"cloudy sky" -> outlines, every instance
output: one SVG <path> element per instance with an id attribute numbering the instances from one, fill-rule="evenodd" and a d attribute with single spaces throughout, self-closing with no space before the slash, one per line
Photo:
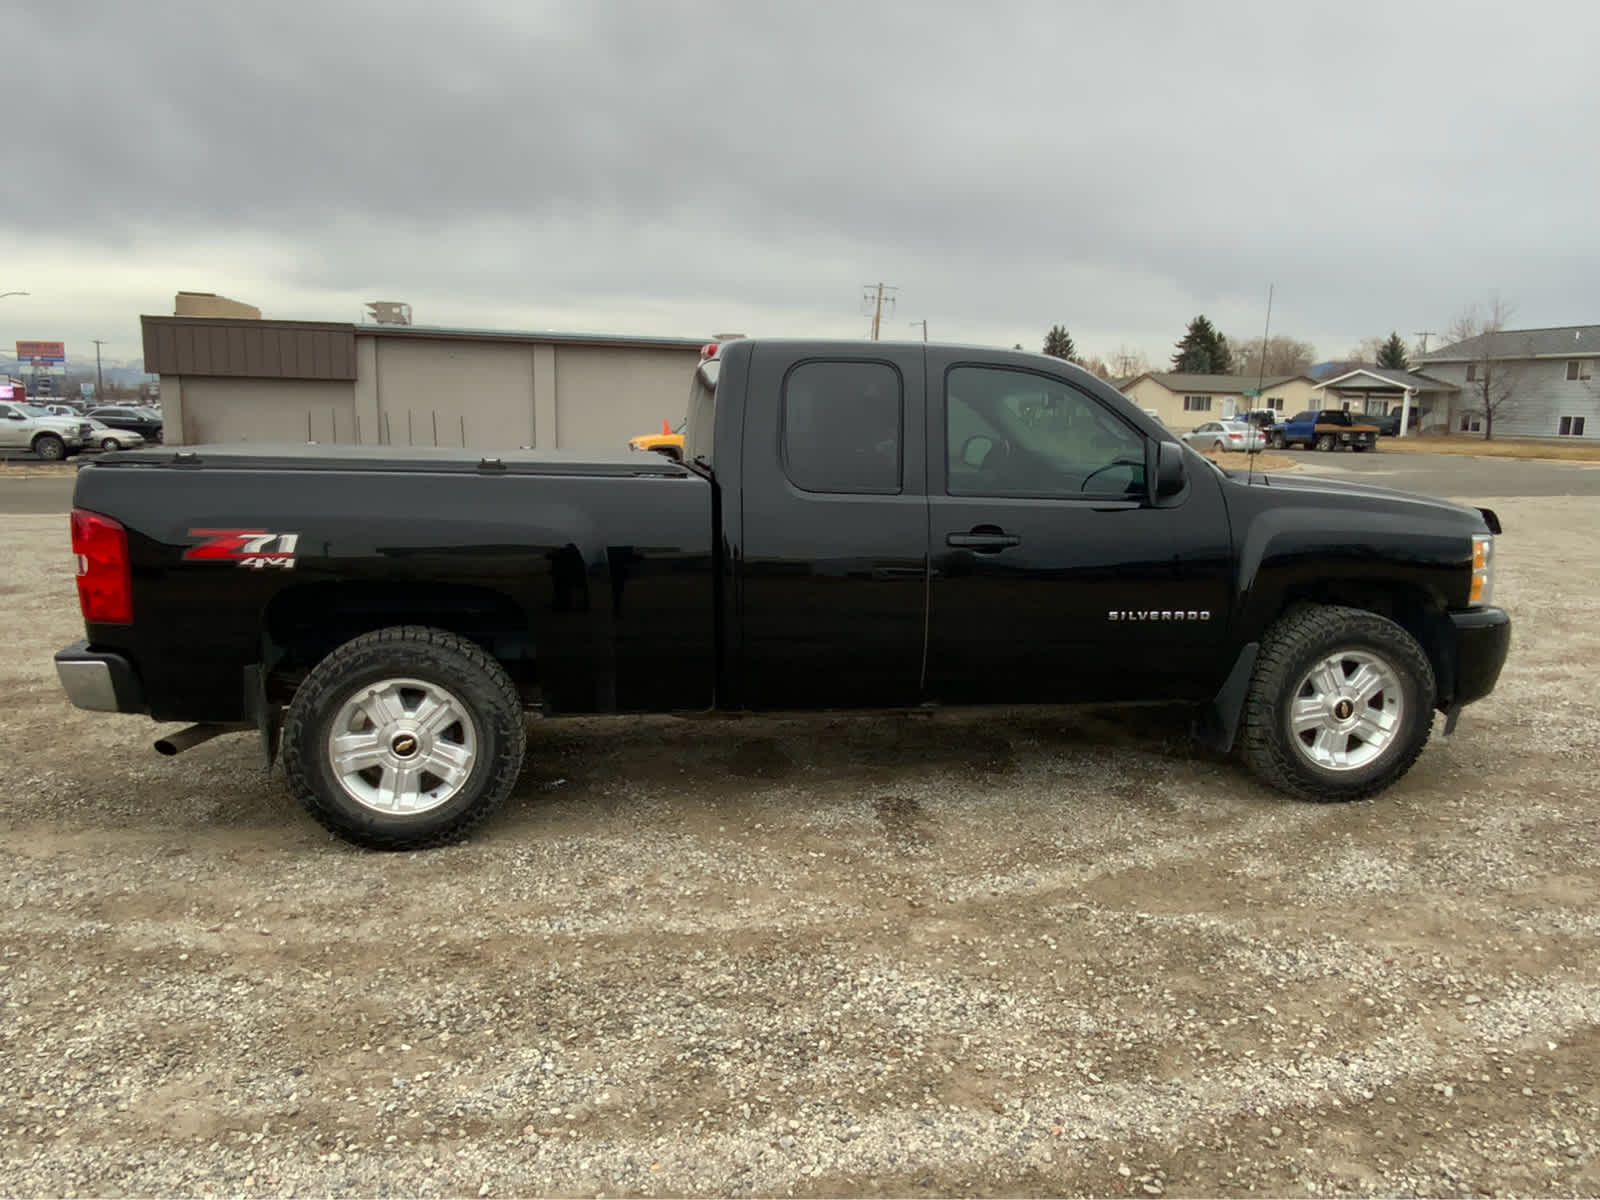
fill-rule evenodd
<path id="1" fill-rule="evenodd" d="M 1269 283 L 1275 285 L 1273 331 L 1312 341 L 1323 358 L 1339 356 L 1367 335 L 1444 329 L 1461 308 L 1498 290 L 1522 327 L 1597 321 L 1600 5 L 1592 3 L 1115 0 L 1108 2 L 729 3 L 351 0 L 147 0 L 23 0 L 7 21 L 7 45 L 50 69 L 47 83 L 8 90 L 12 150 L 0 183 L 0 289 L 32 292 L 0 301 L 0 347 L 17 338 L 61 338 L 80 364 L 98 336 L 112 357 L 139 357 L 139 313 L 170 313 L 175 290 L 211 290 L 252 302 L 274 318 L 357 320 L 365 299 L 409 300 L 418 324 L 705 335 L 717 332 L 864 336 L 863 283 L 898 287 L 885 335 L 979 342 L 1036 347 L 1052 322 L 1067 325 L 1082 350 L 1107 355 L 1126 344 L 1162 361 L 1192 315 L 1203 311 L 1233 337 L 1259 335 Z"/>

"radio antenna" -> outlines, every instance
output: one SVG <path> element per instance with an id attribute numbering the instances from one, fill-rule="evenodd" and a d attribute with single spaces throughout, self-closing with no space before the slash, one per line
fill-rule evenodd
<path id="1" fill-rule="evenodd" d="M 1269 291 L 1261 351 L 1258 362 L 1258 385 L 1256 391 L 1256 399 L 1261 402 L 1264 383 L 1264 370 L 1269 336 L 1274 284 L 1269 283 Z M 1254 458 L 1261 452 L 1247 445 L 1247 484 L 1253 483 Z M 1253 427 L 1255 422 L 1249 422 Z"/>

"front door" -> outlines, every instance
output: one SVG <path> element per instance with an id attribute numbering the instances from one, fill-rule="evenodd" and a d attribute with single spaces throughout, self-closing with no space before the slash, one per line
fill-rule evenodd
<path id="1" fill-rule="evenodd" d="M 739 645 L 736 662 L 742 704 L 768 709 L 910 705 L 918 699 L 926 631 L 927 537 L 923 347 L 862 347 L 858 352 L 823 346 L 813 359 L 782 345 L 756 348 L 751 362 L 743 443 L 742 544 L 737 547 Z"/>
<path id="2" fill-rule="evenodd" d="M 1022 701 L 1061 702 L 1156 698 L 1188 699 L 1214 690 L 1227 627 L 1229 540 L 1220 491 L 1206 463 L 1192 461 L 1190 487 L 1169 506 L 1154 506 L 1146 495 L 1146 472 L 1153 460 L 1145 436 L 1106 404 L 1071 382 L 1024 368 L 963 363 L 956 351 L 930 353 L 929 501 L 932 566 L 926 697 L 943 704 Z"/>

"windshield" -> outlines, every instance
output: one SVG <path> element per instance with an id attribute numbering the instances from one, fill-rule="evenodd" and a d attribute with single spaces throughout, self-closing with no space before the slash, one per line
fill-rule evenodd
<path id="1" fill-rule="evenodd" d="M 54 415 L 43 406 L 31 404 L 19 404 L 15 406 L 25 414 L 32 417 L 49 417 Z"/>

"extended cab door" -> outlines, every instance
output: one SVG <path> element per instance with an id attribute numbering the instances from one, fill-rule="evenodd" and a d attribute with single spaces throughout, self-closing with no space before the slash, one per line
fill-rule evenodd
<path id="1" fill-rule="evenodd" d="M 928 571 L 923 348 L 820 345 L 757 343 L 749 367 L 742 441 L 742 531 L 736 553 L 740 700 L 752 708 L 809 708 L 915 704 L 918 698 L 924 647 Z"/>
<path id="2" fill-rule="evenodd" d="M 929 498 L 932 565 L 926 698 L 945 704 L 1019 701 L 1057 702 L 1204 697 L 1213 694 L 1224 675 L 1230 601 L 1230 536 L 1219 479 L 1209 465 L 1190 457 L 1185 491 L 1158 504 L 1146 492 L 1146 473 L 1154 463 L 1154 446 L 1141 431 L 1088 389 L 1027 364 L 963 360 L 960 351 L 932 349 L 929 356 Z"/>

